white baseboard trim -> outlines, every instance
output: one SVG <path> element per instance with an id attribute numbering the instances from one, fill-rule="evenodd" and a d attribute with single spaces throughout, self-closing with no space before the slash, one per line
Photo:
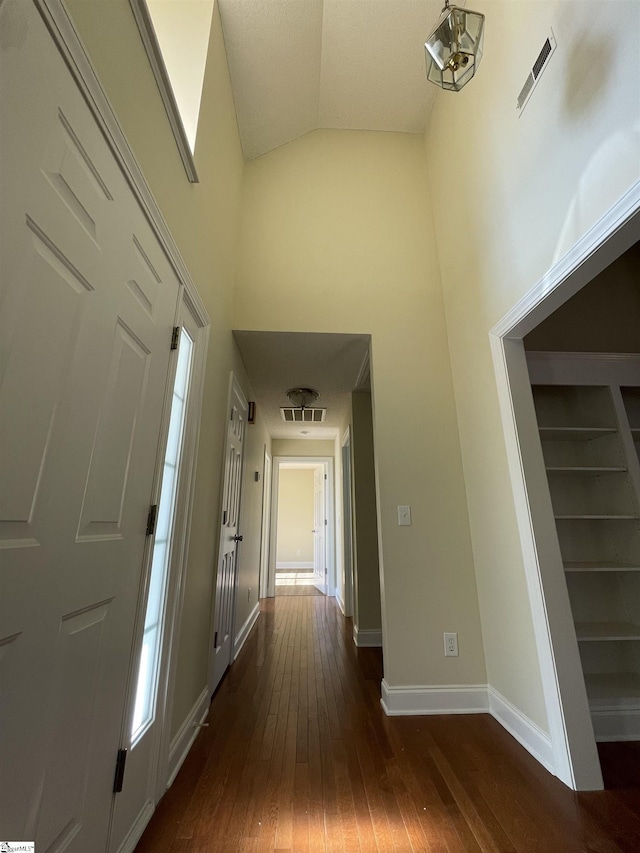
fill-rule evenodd
<path id="1" fill-rule="evenodd" d="M 550 772 L 555 775 L 555 764 L 553 746 L 550 736 L 546 733 L 493 687 L 489 684 L 487 688 L 490 713 L 524 748 Z"/>
<path id="2" fill-rule="evenodd" d="M 313 562 L 305 561 L 278 561 L 276 564 L 276 569 L 303 569 L 312 570 L 314 566 Z"/>
<path id="3" fill-rule="evenodd" d="M 260 606 L 259 601 L 256 604 L 238 633 L 234 642 L 233 653 L 233 660 L 235 661 L 243 646 L 251 630 L 257 621 L 260 611 Z"/>
<path id="4" fill-rule="evenodd" d="M 353 638 L 354 642 L 357 647 L 382 647 L 382 629 L 360 629 L 354 625 L 353 632 Z"/>
<path id="5" fill-rule="evenodd" d="M 633 741 L 640 740 L 640 709 L 633 708 L 629 709 L 592 710 L 591 716 L 596 742 L 624 741 Z"/>
<path id="6" fill-rule="evenodd" d="M 381 705 L 388 716 L 490 713 L 503 728 L 507 731 L 541 764 L 555 776 L 555 763 L 551 737 L 491 686 L 479 684 L 472 685 L 416 686 L 392 687 L 383 678 Z"/>
<path id="7" fill-rule="evenodd" d="M 169 752 L 167 789 L 172 785 L 176 776 L 188 754 L 199 731 L 196 725 L 202 723 L 208 714 L 210 702 L 210 693 L 207 685 L 203 690 L 190 712 L 171 742 Z"/>
<path id="8" fill-rule="evenodd" d="M 134 853 L 136 847 L 141 837 L 155 810 L 155 806 L 149 800 L 142 809 L 118 849 L 117 853 Z"/>
<path id="9" fill-rule="evenodd" d="M 381 688 L 382 692 L 381 703 L 387 716 L 488 713 L 489 707 L 486 685 L 481 684 L 471 685 L 453 685 L 433 686 L 413 685 L 400 687 L 390 686 L 383 678 Z"/>

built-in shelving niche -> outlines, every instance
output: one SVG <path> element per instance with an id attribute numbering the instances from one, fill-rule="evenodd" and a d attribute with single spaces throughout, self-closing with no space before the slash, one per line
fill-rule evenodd
<path id="1" fill-rule="evenodd" d="M 532 385 L 544 460 L 595 734 L 598 740 L 640 740 L 640 495 L 640 387 L 574 385 Z"/>

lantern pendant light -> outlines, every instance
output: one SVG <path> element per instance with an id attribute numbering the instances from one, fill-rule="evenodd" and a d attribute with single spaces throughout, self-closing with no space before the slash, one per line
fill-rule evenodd
<path id="1" fill-rule="evenodd" d="M 425 43 L 427 79 L 444 89 L 458 91 L 466 85 L 473 77 L 482 57 L 484 34 L 484 15 L 464 8 L 449 5 L 449 0 L 445 0 L 440 19 Z"/>

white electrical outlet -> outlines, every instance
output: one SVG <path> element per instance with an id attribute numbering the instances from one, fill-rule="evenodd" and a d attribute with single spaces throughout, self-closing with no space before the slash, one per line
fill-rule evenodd
<path id="1" fill-rule="evenodd" d="M 444 652 L 445 656 L 459 656 L 458 647 L 458 637 L 457 633 L 444 633 Z"/>
<path id="2" fill-rule="evenodd" d="M 398 526 L 411 526 L 412 523 L 411 518 L 411 506 L 407 505 L 397 506 L 398 516 Z"/>
<path id="3" fill-rule="evenodd" d="M 301 551 L 299 548 L 296 553 L 299 558 L 301 555 Z"/>

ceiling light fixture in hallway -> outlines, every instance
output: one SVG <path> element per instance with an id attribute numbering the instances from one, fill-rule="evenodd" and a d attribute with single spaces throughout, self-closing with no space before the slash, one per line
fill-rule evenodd
<path id="1" fill-rule="evenodd" d="M 445 0 L 440 19 L 425 42 L 427 79 L 446 90 L 459 91 L 472 79 L 481 60 L 483 52 L 484 26 L 485 15 L 449 4 L 449 0 Z"/>

